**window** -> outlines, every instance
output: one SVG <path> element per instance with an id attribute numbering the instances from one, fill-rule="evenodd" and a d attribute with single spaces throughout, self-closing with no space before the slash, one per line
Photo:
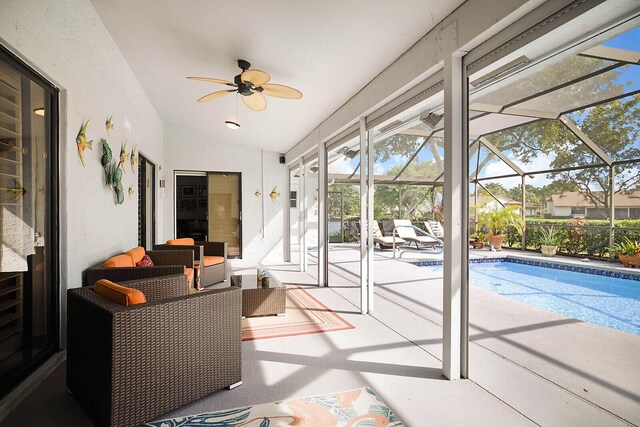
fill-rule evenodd
<path id="1" fill-rule="evenodd" d="M 628 219 L 629 217 L 629 209 L 627 208 L 615 208 L 615 219 Z"/>
<path id="2" fill-rule="evenodd" d="M 297 208 L 297 192 L 295 191 L 290 191 L 290 207 L 293 208 Z"/>
<path id="3" fill-rule="evenodd" d="M 629 208 L 629 219 L 640 219 L 640 208 Z"/>
<path id="4" fill-rule="evenodd" d="M 0 216 L 3 228 L 14 232 L 0 232 L 2 244 L 0 251 L 0 399 L 58 349 L 58 292 L 57 193 L 58 174 L 57 170 L 58 94 L 56 89 L 10 53 L 0 46 L 0 188 Z"/>
<path id="5" fill-rule="evenodd" d="M 585 208 L 583 207 L 572 207 L 571 210 L 571 214 L 574 215 L 585 215 Z"/>
<path id="6" fill-rule="evenodd" d="M 606 219 L 608 218 L 608 214 L 607 209 L 603 208 L 588 208 L 587 211 L 587 218 L 592 219 Z"/>

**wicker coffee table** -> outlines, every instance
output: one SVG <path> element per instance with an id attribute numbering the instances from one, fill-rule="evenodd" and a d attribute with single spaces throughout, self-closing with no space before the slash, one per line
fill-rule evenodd
<path id="1" fill-rule="evenodd" d="M 249 274 L 247 275 L 231 275 L 231 284 L 242 289 L 242 316 L 245 317 L 275 315 L 284 315 L 286 308 L 286 290 L 281 282 L 270 276 L 268 287 L 262 287 L 258 285 L 257 274 Z"/>

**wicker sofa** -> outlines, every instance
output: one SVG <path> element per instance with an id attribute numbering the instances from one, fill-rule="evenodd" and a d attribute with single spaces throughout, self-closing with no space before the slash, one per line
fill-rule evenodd
<path id="1" fill-rule="evenodd" d="M 169 240 L 166 244 L 153 246 L 155 251 L 168 250 L 191 250 L 194 254 L 194 261 L 199 279 L 196 285 L 198 289 L 212 285 L 227 280 L 227 242 L 205 242 L 195 241 L 191 238 L 181 238 L 179 239 Z"/>
<path id="2" fill-rule="evenodd" d="M 192 285 L 195 283 L 194 262 L 194 255 L 192 250 L 186 250 L 174 249 L 170 251 L 146 251 L 142 248 L 133 248 L 131 250 L 115 256 L 104 262 L 91 267 L 85 270 L 84 286 L 90 286 L 100 279 L 107 279 L 116 282 L 179 274 L 184 274 L 189 277 Z M 139 267 L 135 266 L 135 259 L 126 260 L 125 254 L 131 257 L 131 252 L 136 252 L 138 257 L 141 250 L 150 257 L 155 266 L 145 267 Z M 118 258 L 124 259 L 126 263 L 108 263 L 108 261 Z"/>
<path id="3" fill-rule="evenodd" d="M 99 426 L 132 426 L 156 419 L 167 412 L 224 388 L 231 388 L 241 382 L 241 290 L 235 287 L 188 295 L 187 277 L 182 274 L 120 283 L 121 285 L 141 290 L 147 298 L 147 303 L 127 306 L 116 303 L 93 291 L 93 286 L 67 290 L 68 317 L 67 360 L 67 388 Z"/>

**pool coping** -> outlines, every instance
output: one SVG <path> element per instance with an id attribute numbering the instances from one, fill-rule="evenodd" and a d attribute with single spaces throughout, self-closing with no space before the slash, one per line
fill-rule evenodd
<path id="1" fill-rule="evenodd" d="M 535 266 L 559 270 L 571 271 L 594 275 L 625 279 L 640 282 L 640 272 L 635 272 L 621 271 L 617 269 L 604 266 L 598 266 L 596 267 L 571 264 L 566 262 L 550 260 L 536 260 L 526 257 L 520 257 L 516 255 L 506 255 L 508 256 L 475 258 L 468 261 L 472 264 L 486 263 L 509 262 L 519 264 Z M 412 262 L 411 264 L 418 266 L 438 266 L 443 264 L 443 260 L 427 260 L 423 261 Z"/>

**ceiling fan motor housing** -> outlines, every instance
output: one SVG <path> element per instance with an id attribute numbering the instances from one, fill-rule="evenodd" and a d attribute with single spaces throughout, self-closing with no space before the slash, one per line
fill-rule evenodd
<path id="1" fill-rule="evenodd" d="M 234 83 L 238 86 L 237 92 L 242 95 L 246 96 L 250 96 L 255 92 L 261 92 L 265 89 L 262 87 L 255 87 L 253 83 L 249 81 L 243 82 L 241 78 L 241 74 L 234 77 Z"/>
<path id="2" fill-rule="evenodd" d="M 249 82 L 242 82 L 240 75 L 236 75 L 234 79 L 234 83 L 238 86 L 237 92 L 242 95 L 247 96 L 249 96 L 253 94 L 252 88 L 252 84 Z"/>

